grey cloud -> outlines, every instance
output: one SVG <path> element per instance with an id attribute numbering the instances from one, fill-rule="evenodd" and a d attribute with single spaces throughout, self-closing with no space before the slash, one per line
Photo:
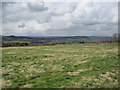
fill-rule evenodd
<path id="1" fill-rule="evenodd" d="M 2 10 L 2 14 L 3 22 L 2 20 L 3 23 L 16 22 L 23 20 L 26 20 L 31 18 L 27 16 L 30 16 L 28 10 L 27 12 L 26 3 L 16 3 L 14 4 L 9 5 L 7 4 L 9 6 L 7 6 L 1 9 L 4 9 Z"/>
<path id="2" fill-rule="evenodd" d="M 54 36 L 58 35 L 59 36 L 72 36 L 79 35 L 77 36 L 81 35 L 84 36 L 86 35 L 90 36 L 88 35 L 95 36 L 105 36 L 105 35 L 109 36 L 116 32 L 117 32 L 118 28 L 117 29 L 117 24 L 111 23 L 112 24 L 107 23 L 109 24 L 98 24 L 88 25 L 80 26 L 76 24 L 75 25 L 68 28 L 63 28 L 59 30 L 60 29 L 53 29 L 55 30 L 51 29 L 46 31 L 46 33 L 49 37 L 50 35 Z"/>
<path id="3" fill-rule="evenodd" d="M 38 13 L 33 17 L 35 21 L 36 20 L 39 24 L 42 23 L 46 23 L 51 22 L 51 17 L 52 17 L 50 13 L 46 11 L 45 12 L 39 13 Z"/>
<path id="4" fill-rule="evenodd" d="M 76 2 L 68 3 L 62 2 L 58 2 L 60 3 L 54 3 L 50 5 L 53 5 L 55 7 L 52 7 L 52 10 L 50 12 L 51 15 L 56 16 L 61 16 L 67 13 L 73 13 L 76 8 L 77 4 Z M 51 8 L 50 6 L 49 10 Z M 57 8 L 56 9 L 56 7 L 57 7 Z"/>
<path id="5" fill-rule="evenodd" d="M 38 12 L 48 10 L 48 8 L 44 6 L 44 2 L 31 2 L 33 3 L 29 3 L 27 4 L 30 11 L 34 12 Z"/>
<path id="6" fill-rule="evenodd" d="M 17 2 L 2 2 L 2 8 L 4 8 L 16 3 Z"/>
<path id="7" fill-rule="evenodd" d="M 18 28 L 24 28 L 26 26 L 23 22 L 22 24 L 18 25 Z"/>
<path id="8" fill-rule="evenodd" d="M 5 7 L 1 9 L 3 9 L 2 15 L 3 21 L 1 22 L 5 23 L 14 22 L 24 21 L 35 20 L 39 23 L 44 23 L 50 21 L 50 19 L 51 15 L 47 11 L 46 7 L 44 7 L 44 4 L 41 4 L 41 5 L 37 3 L 19 3 L 11 4 L 9 7 L 9 3 L 5 3 Z M 41 10 L 45 10 L 45 12 L 42 12 L 41 14 Z M 28 4 L 31 5 L 28 9 Z M 38 12 L 36 13 L 32 14 L 34 13 L 32 12 Z M 33 9 L 30 9 L 31 8 Z"/>

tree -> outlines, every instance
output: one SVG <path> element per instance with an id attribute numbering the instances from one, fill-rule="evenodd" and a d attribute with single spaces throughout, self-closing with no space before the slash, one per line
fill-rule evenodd
<path id="1" fill-rule="evenodd" d="M 120 41 L 120 33 L 116 33 L 112 35 L 112 41 L 116 42 Z"/>

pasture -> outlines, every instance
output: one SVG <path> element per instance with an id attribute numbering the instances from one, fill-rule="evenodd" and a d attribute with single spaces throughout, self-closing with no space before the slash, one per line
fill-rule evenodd
<path id="1" fill-rule="evenodd" d="M 2 86 L 4 88 L 117 88 L 118 86 L 118 67 L 117 69 L 118 61 L 118 48 L 117 44 L 75 44 L 71 45 L 61 45 L 45 46 L 41 46 L 21 47 L 6 47 L 2 48 L 2 71 L 3 79 L 1 79 L 3 83 Z"/>

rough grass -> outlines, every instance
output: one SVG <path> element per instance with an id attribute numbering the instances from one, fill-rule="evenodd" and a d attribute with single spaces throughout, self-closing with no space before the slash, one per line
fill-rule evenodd
<path id="1" fill-rule="evenodd" d="M 0 79 L 1 80 L 3 81 L 2 87 L 7 88 L 18 88 L 16 87 L 23 88 L 117 88 L 118 86 L 117 78 L 118 71 L 117 73 L 118 57 L 118 46 L 114 44 L 99 44 L 101 45 L 92 44 L 90 45 L 62 45 L 50 46 L 20 47 L 6 47 L 2 49 L 3 51 L 3 60 L 2 67 L 3 71 L 1 72 L 3 76 L 3 79 Z"/>

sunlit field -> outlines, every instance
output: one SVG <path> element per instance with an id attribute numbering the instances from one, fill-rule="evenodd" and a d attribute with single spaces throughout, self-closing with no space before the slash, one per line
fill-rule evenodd
<path id="1" fill-rule="evenodd" d="M 2 48 L 2 58 L 3 58 L 2 62 L 2 66 L 3 72 L 2 70 L 3 79 L 2 79 L 4 88 L 117 88 L 118 86 L 118 79 L 117 81 L 118 73 L 118 67 L 117 69 L 118 61 L 118 48 L 117 44 L 78 44 L 74 45 L 63 45 L 45 46 L 41 46 L 21 47 L 6 47 Z"/>

